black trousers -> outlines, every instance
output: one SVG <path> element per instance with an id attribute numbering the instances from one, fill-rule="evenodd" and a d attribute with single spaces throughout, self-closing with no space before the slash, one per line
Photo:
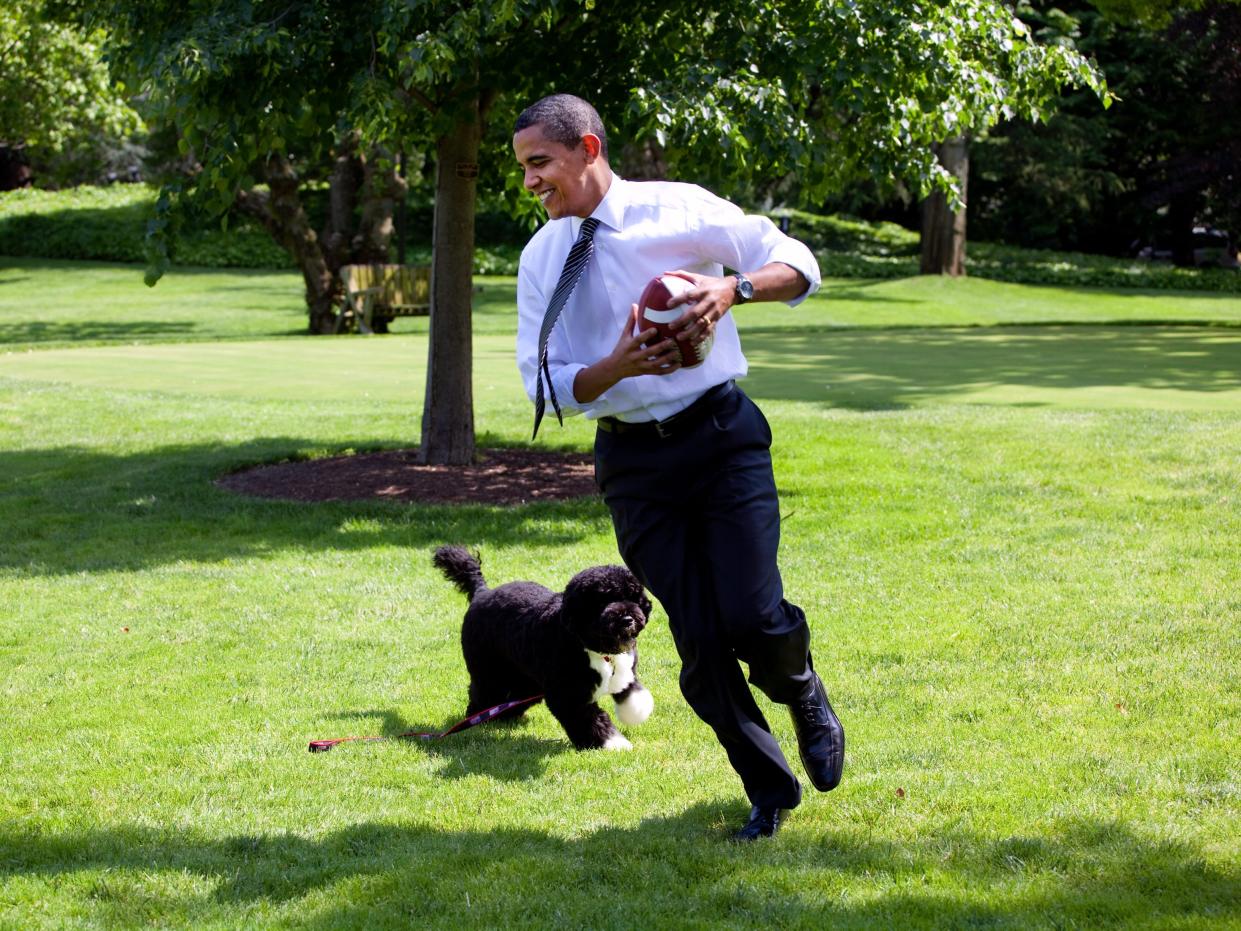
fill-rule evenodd
<path id="1" fill-rule="evenodd" d="M 681 689 L 690 706 L 716 733 L 752 804 L 792 808 L 800 802 L 801 788 L 746 683 L 739 660 L 749 665 L 749 681 L 775 702 L 787 704 L 804 696 L 812 680 L 808 625 L 803 610 L 785 600 L 777 560 L 780 526 L 778 500 L 770 457 L 771 432 L 763 413 L 740 389 L 733 388 L 670 438 L 642 432 L 613 433 L 598 429 L 595 447 L 596 479 L 611 513 L 621 556 L 631 570 L 664 607 L 682 663 Z"/>

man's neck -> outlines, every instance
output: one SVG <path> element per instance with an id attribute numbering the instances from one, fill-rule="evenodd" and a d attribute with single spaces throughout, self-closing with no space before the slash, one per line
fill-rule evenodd
<path id="1" fill-rule="evenodd" d="M 598 207 L 610 189 L 615 176 L 609 166 L 604 164 L 601 168 L 598 174 L 598 181 L 596 185 L 598 191 L 598 195 L 594 200 L 589 210 L 585 213 L 579 215 L 582 219 L 591 216 Z"/>

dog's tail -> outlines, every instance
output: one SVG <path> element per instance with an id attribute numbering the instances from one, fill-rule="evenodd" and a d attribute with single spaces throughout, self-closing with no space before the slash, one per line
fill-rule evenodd
<path id="1" fill-rule="evenodd" d="M 458 589 L 472 601 L 478 592 L 488 590 L 482 573 L 480 557 L 460 546 L 450 545 L 439 547 L 434 553 L 433 562 Z"/>

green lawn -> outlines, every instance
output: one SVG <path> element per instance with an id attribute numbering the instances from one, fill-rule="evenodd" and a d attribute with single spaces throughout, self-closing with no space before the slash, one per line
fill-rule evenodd
<path id="1" fill-rule="evenodd" d="M 466 685 L 456 637 L 465 601 L 430 565 L 430 550 L 447 541 L 481 547 L 489 579 L 533 578 L 557 586 L 581 566 L 616 560 L 608 515 L 596 500 L 506 508 L 284 503 L 243 499 L 216 488 L 211 479 L 242 464 L 415 442 L 425 373 L 425 321 L 401 321 L 392 337 L 303 338 L 296 277 L 285 273 L 175 273 L 151 291 L 132 267 L 0 259 L 0 683 L 6 739 L 0 747 L 0 927 L 763 927 L 1241 927 L 1241 626 L 1241 298 L 1053 289 L 968 280 L 833 281 L 804 308 L 747 307 L 748 389 L 771 416 L 785 517 L 782 565 L 789 594 L 812 615 L 815 657 L 850 736 L 845 781 L 836 793 L 808 796 L 776 841 L 739 849 L 723 841 L 748 810 L 721 751 L 678 694 L 678 662 L 661 613 L 644 635 L 643 676 L 657 703 L 631 754 L 574 754 L 546 710 L 432 743 L 353 744 L 311 756 L 309 739 L 441 727 L 460 718 Z M 484 446 L 525 444 L 530 414 L 512 366 L 512 280 L 486 279 L 478 304 L 475 377 L 476 421 Z M 547 432 L 539 445 L 588 449 L 590 430 L 579 418 Z M 784 709 L 763 705 L 789 753 L 796 752 Z"/>
<path id="2" fill-rule="evenodd" d="M 0 348 L 133 343 L 244 340 L 303 333 L 306 325 L 300 277 L 294 272 L 174 268 L 155 288 L 143 287 L 141 267 L 91 262 L 0 257 Z M 875 328 L 1118 323 L 1154 323 L 1241 326 L 1241 296 L 1214 292 L 1114 291 L 1092 288 L 1039 287 L 971 278 L 962 280 L 917 277 L 889 280 L 828 279 L 819 294 L 792 310 L 781 304 L 745 307 L 743 321 L 751 329 Z M 482 288 L 475 301 L 475 333 L 509 335 L 515 327 L 515 278 L 491 277 L 475 280 Z M 400 318 L 393 322 L 394 334 L 426 333 L 426 318 Z"/>

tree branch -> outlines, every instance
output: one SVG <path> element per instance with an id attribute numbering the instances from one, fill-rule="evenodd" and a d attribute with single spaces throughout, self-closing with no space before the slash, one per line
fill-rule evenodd
<path id="1" fill-rule="evenodd" d="M 297 4 L 290 4 L 285 10 L 272 19 L 262 24 L 265 27 L 270 27 L 275 25 L 291 13 L 296 8 Z"/>
<path id="2" fill-rule="evenodd" d="M 428 111 L 434 114 L 439 112 L 440 108 L 436 102 L 419 89 L 415 87 L 409 88 L 397 88 L 396 92 L 399 97 L 413 100 L 425 107 Z"/>

